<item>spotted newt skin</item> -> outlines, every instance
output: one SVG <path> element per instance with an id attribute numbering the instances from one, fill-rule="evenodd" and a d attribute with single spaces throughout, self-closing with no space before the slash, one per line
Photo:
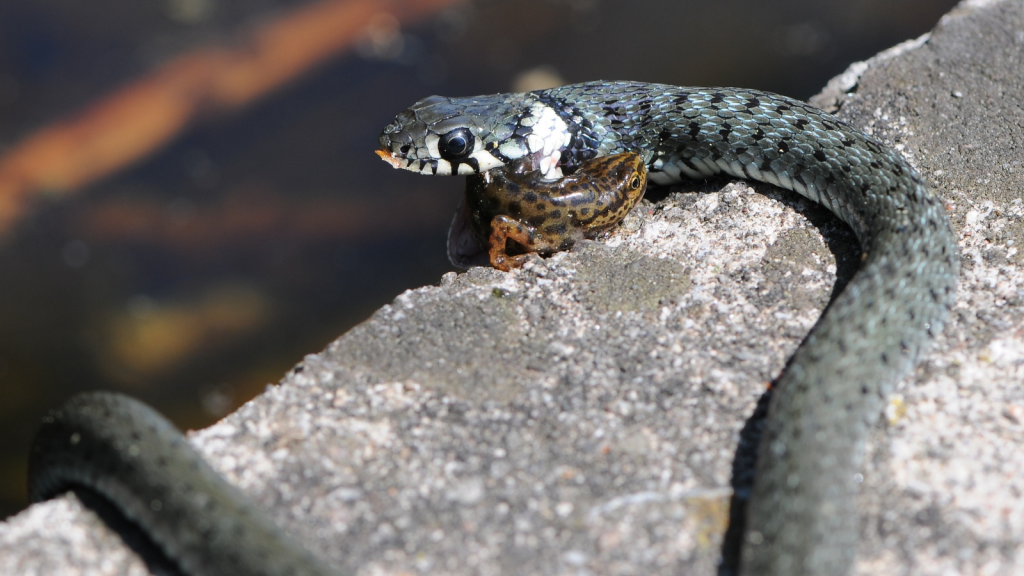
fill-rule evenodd
<path id="1" fill-rule="evenodd" d="M 517 161 L 506 167 L 467 177 L 466 200 L 472 232 L 488 249 L 490 262 L 493 267 L 505 271 L 523 266 L 529 253 L 549 254 L 567 249 L 580 239 L 593 239 L 618 224 L 643 196 L 647 183 L 647 170 L 641 155 L 629 152 L 584 161 L 576 172 L 553 181 L 545 181 L 529 160 Z"/>

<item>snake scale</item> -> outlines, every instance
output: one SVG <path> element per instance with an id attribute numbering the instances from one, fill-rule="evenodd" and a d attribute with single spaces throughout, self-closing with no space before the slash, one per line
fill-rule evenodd
<path id="1" fill-rule="evenodd" d="M 394 166 L 428 174 L 477 174 L 528 158 L 546 181 L 557 181 L 593 159 L 620 153 L 636 153 L 646 162 L 649 181 L 662 185 L 721 173 L 777 185 L 821 203 L 852 228 L 862 247 L 862 262 L 856 274 L 828 308 L 775 381 L 759 452 L 741 554 L 741 573 L 748 575 L 836 575 L 848 573 L 855 556 L 859 528 L 855 500 L 863 443 L 892 385 L 909 372 L 933 336 L 939 333 L 954 297 L 958 268 L 957 246 L 942 203 L 899 154 L 824 112 L 790 98 L 753 90 L 721 88 L 689 88 L 629 82 L 593 82 L 534 92 L 461 98 L 430 97 L 413 105 L 382 132 L 378 154 Z M 212 471 L 159 415 L 140 404 L 117 395 L 96 394 L 79 397 L 50 415 L 34 442 L 29 479 L 34 500 L 50 497 L 71 486 L 85 486 L 112 501 L 190 575 L 324 575 L 333 573 L 275 529 L 267 519 Z"/>

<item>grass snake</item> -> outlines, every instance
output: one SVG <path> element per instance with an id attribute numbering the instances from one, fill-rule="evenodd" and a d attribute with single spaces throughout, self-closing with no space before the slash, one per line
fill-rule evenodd
<path id="1" fill-rule="evenodd" d="M 754 90 L 719 88 L 689 88 L 628 82 L 593 82 L 534 92 L 462 98 L 429 97 L 413 105 L 382 132 L 379 155 L 396 166 L 428 174 L 478 174 L 528 157 L 548 182 L 558 180 L 594 158 L 626 152 L 638 153 L 647 165 L 649 181 L 662 185 L 721 173 L 774 184 L 795 191 L 827 207 L 853 229 L 862 247 L 861 267 L 828 308 L 775 381 L 758 457 L 742 550 L 741 572 L 748 575 L 838 575 L 850 571 L 857 545 L 856 478 L 866 434 L 878 417 L 887 391 L 912 368 L 933 335 L 939 333 L 954 296 L 958 267 L 956 244 L 942 203 L 898 153 L 825 113 L 793 99 Z M 74 486 L 98 492 L 135 523 L 188 575 L 325 575 L 333 572 L 275 528 L 270 520 L 203 462 L 166 420 L 142 404 L 115 394 L 94 393 L 77 397 L 48 416 L 34 442 L 30 459 L 30 489 L 36 502 Z"/>
<path id="2" fill-rule="evenodd" d="M 859 530 L 855 498 L 864 440 L 892 386 L 910 371 L 933 336 L 939 333 L 954 298 L 958 269 L 957 247 L 944 205 L 900 154 L 832 116 L 802 102 L 779 95 L 749 89 L 680 87 L 647 83 L 597 81 L 532 92 L 461 98 L 429 97 L 399 114 L 380 136 L 381 156 L 394 166 L 426 174 L 474 174 L 529 156 L 552 181 L 574 171 L 586 160 L 611 154 L 636 151 L 647 163 L 651 183 L 666 184 L 720 174 L 770 183 L 796 192 L 824 206 L 851 227 L 862 247 L 862 261 L 857 272 L 826 310 L 775 381 L 760 445 L 741 553 L 741 573 L 749 575 L 837 575 L 847 573 L 853 564 Z"/>

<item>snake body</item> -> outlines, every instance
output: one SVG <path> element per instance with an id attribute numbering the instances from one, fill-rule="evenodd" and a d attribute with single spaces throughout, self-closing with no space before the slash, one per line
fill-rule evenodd
<path id="1" fill-rule="evenodd" d="M 428 174 L 474 174 L 529 156 L 551 181 L 573 172 L 587 159 L 634 151 L 647 161 L 650 182 L 664 184 L 721 174 L 769 183 L 794 191 L 826 207 L 852 228 L 863 249 L 859 270 L 818 321 L 775 382 L 758 455 L 741 554 L 741 573 L 752 576 L 840 575 L 850 572 L 859 536 L 855 499 L 864 440 L 892 386 L 910 371 L 933 336 L 939 333 L 953 301 L 958 271 L 957 247 L 943 204 L 900 154 L 830 115 L 795 99 L 755 90 L 727 88 L 693 88 L 641 83 L 598 81 L 533 92 L 459 98 L 429 97 L 402 112 L 381 134 L 379 155 L 394 166 Z"/>
<path id="2" fill-rule="evenodd" d="M 760 447 L 742 551 L 741 571 L 748 575 L 837 575 L 849 572 L 857 544 L 856 477 L 865 434 L 877 417 L 887 390 L 910 370 L 932 336 L 939 333 L 953 299 L 958 267 L 956 245 L 943 205 L 899 154 L 829 115 L 796 100 L 754 90 L 680 87 L 637 83 L 595 82 L 536 92 L 463 98 L 431 97 L 402 112 L 381 136 L 379 154 L 395 166 L 431 174 L 473 174 L 504 167 L 525 158 L 539 169 L 543 181 L 554 182 L 593 159 L 620 153 L 636 153 L 646 162 L 649 180 L 663 184 L 721 173 L 770 183 L 795 191 L 829 208 L 854 230 L 864 252 L 861 267 L 823 315 L 776 380 Z M 98 393 L 78 396 L 48 416 L 32 447 L 29 478 L 33 501 L 48 498 L 71 487 L 85 487 L 104 496 L 141 528 L 187 575 L 218 575 L 319 576 L 333 573 L 273 526 L 272 522 L 206 465 L 172 426 L 148 407 L 119 395 Z"/>
<path id="3" fill-rule="evenodd" d="M 49 414 L 33 440 L 29 460 L 29 488 L 32 501 L 42 501 L 74 488 L 84 488 L 105 498 L 128 520 L 137 526 L 168 559 L 187 576 L 327 576 L 337 574 L 279 530 L 259 508 L 212 469 L 168 420 L 145 404 L 118 393 L 95 392 L 77 395 Z"/>

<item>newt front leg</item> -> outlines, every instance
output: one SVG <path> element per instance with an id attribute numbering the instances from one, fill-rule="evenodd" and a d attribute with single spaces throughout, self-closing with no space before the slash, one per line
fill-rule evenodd
<path id="1" fill-rule="evenodd" d="M 536 233 L 525 225 L 505 215 L 497 215 L 491 221 L 491 233 L 488 241 L 490 262 L 493 267 L 499 270 L 506 271 L 523 266 L 530 253 L 537 252 L 539 237 Z M 508 254 L 508 243 L 510 239 L 523 248 L 526 252 L 513 255 Z"/>

